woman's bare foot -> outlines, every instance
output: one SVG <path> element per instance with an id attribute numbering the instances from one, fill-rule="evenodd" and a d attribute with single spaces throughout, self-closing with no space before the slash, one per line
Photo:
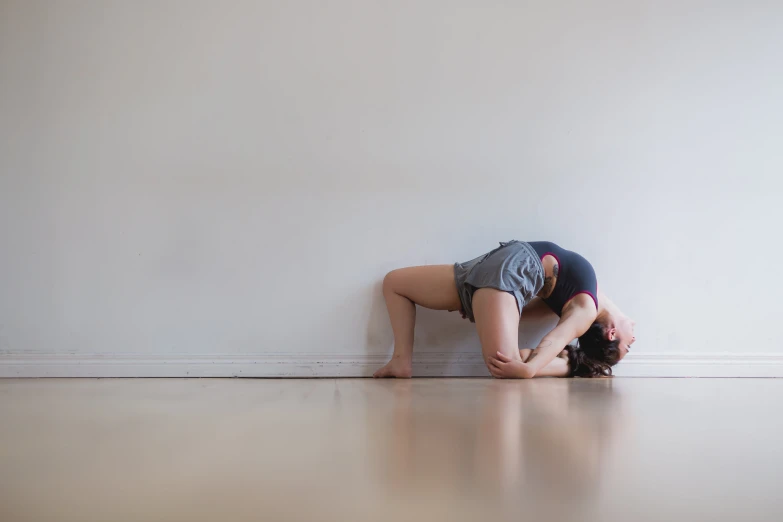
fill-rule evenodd
<path id="1" fill-rule="evenodd" d="M 388 377 L 403 378 L 411 378 L 412 374 L 412 361 L 409 359 L 406 360 L 402 358 L 392 357 L 392 359 L 383 367 L 376 371 L 373 375 L 374 378 L 384 378 Z"/>

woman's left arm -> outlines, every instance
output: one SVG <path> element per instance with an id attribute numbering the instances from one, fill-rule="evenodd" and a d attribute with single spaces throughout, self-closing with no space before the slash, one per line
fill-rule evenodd
<path id="1" fill-rule="evenodd" d="M 552 361 L 559 355 L 569 342 L 583 334 L 590 327 L 596 316 L 595 307 L 591 300 L 589 306 L 571 306 L 563 315 L 555 328 L 541 340 L 538 346 L 528 359 L 524 362 L 510 358 L 499 352 L 495 356 L 490 358 L 489 370 L 492 375 L 499 378 L 532 378 L 539 374 Z"/>

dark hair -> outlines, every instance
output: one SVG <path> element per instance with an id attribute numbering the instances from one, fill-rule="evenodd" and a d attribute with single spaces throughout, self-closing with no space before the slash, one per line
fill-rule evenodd
<path id="1" fill-rule="evenodd" d="M 567 351 L 570 376 L 575 377 L 600 377 L 612 375 L 612 368 L 620 359 L 619 340 L 610 341 L 605 337 L 604 328 L 600 323 L 594 322 L 590 327 L 578 340 L 578 347 L 568 346 Z"/>

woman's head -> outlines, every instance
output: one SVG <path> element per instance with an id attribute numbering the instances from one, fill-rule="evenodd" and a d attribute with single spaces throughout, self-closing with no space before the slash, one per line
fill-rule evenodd
<path id="1" fill-rule="evenodd" d="M 618 341 L 622 359 L 630 350 L 631 345 L 635 342 L 635 322 L 626 316 L 622 316 L 618 318 L 612 317 L 611 323 L 603 325 L 603 332 L 605 337 L 611 341 Z"/>
<path id="2" fill-rule="evenodd" d="M 636 340 L 633 334 L 633 321 L 624 319 L 608 327 L 598 322 L 594 322 L 591 326 L 578 340 L 578 347 L 568 349 L 569 366 L 573 376 L 584 377 L 612 376 L 612 371 L 611 367 L 618 363 L 627 353 L 631 344 Z"/>

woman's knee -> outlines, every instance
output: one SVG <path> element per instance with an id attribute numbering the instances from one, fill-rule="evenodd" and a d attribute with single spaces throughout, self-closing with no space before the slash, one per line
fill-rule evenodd
<path id="1" fill-rule="evenodd" d="M 497 353 L 502 353 L 505 355 L 512 357 L 514 356 L 510 347 L 504 344 L 500 343 L 482 343 L 482 356 L 488 368 L 490 364 L 490 358 L 496 357 Z"/>
<path id="2" fill-rule="evenodd" d="M 396 269 L 387 273 L 385 277 L 384 277 L 382 289 L 384 294 L 392 292 L 396 292 L 396 288 L 398 287 L 399 280 L 403 277 L 402 272 L 403 269 Z"/>

